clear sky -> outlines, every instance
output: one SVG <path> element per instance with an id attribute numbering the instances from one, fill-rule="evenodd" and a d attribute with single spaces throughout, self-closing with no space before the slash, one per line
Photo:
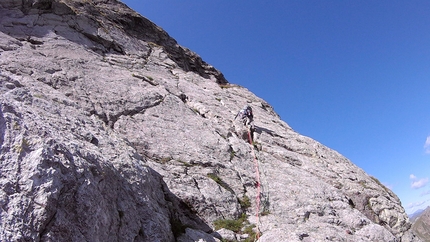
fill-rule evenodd
<path id="1" fill-rule="evenodd" d="M 430 205 L 430 103 L 430 1 L 364 0 L 354 1 L 282 0 L 122 0 L 129 6 L 161 27 L 181 45 L 199 54 L 205 61 L 221 71 L 229 82 L 243 86 L 270 103 L 285 122 L 298 132 L 310 137 L 339 152 L 390 188 L 399 196 L 408 214 Z"/>

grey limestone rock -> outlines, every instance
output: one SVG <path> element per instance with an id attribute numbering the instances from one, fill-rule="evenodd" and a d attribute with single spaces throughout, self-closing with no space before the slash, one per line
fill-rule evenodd
<path id="1" fill-rule="evenodd" d="M 259 235 L 259 241 L 420 241 L 410 229 L 411 224 L 397 196 L 342 155 L 310 138 L 298 134 L 281 119 L 269 104 L 243 87 L 228 83 L 220 72 L 205 62 L 195 53 L 181 46 L 162 29 L 116 0 L 24 0 L 9 0 L 0 2 L 0 241 L 219 241 L 223 239 L 252 240 Z M 252 105 L 254 112 L 256 129 L 250 143 L 248 130 L 234 116 L 244 104 Z M 215 233 L 217 223 L 234 233 Z"/>

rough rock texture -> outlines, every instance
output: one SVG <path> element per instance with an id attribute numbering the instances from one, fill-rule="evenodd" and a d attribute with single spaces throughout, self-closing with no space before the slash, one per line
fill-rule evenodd
<path id="1" fill-rule="evenodd" d="M 419 216 L 413 219 L 412 230 L 423 240 L 421 241 L 430 242 L 430 207 L 427 207 Z"/>
<path id="2" fill-rule="evenodd" d="M 160 28 L 116 0 L 5 0 L 0 2 L 0 219 L 0 241 L 188 241 L 253 240 L 258 228 L 261 241 L 421 241 L 410 231 L 411 225 L 397 196 L 340 154 L 309 138 L 296 133 L 277 115 L 269 104 L 242 87 L 228 83 L 220 72 L 189 50 L 180 46 Z M 247 130 L 233 117 L 244 104 L 253 106 L 256 124 L 253 144 L 249 144 Z M 230 228 L 225 221 L 243 221 L 243 227 Z M 261 202 L 257 209 L 257 196 Z"/>

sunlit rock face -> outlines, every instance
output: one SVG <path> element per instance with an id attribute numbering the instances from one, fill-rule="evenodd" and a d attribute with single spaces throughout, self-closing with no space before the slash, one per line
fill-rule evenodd
<path id="1" fill-rule="evenodd" d="M 275 112 L 269 104 L 243 87 L 228 83 L 221 72 L 205 62 L 195 53 L 181 46 L 164 31 L 120 2 L 113 0 L 24 0 L 0 1 L 0 241 L 219 241 L 224 240 L 253 241 L 255 237 L 265 241 L 420 241 L 410 230 L 411 224 L 398 198 L 395 194 L 337 152 L 292 130 Z M 254 109 L 255 130 L 252 135 L 235 116 L 246 103 Z M 239 222 L 239 227 L 232 227 L 229 222 Z"/>

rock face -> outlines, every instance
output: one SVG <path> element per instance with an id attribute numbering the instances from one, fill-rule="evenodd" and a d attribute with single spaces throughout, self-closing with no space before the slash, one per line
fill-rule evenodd
<path id="1" fill-rule="evenodd" d="M 413 221 L 412 230 L 423 240 L 421 241 L 429 242 L 430 240 L 430 207 L 428 207 L 423 211 L 421 212 L 419 216 L 413 219 Z"/>
<path id="2" fill-rule="evenodd" d="M 120 2 L 113 0 L 5 0 L 0 2 L 0 219 L 0 241 L 11 241 L 254 241 L 255 236 L 263 241 L 420 241 L 411 231 L 411 224 L 398 198 L 395 194 L 337 152 L 295 132 L 277 115 L 269 104 L 242 87 L 227 82 L 221 73 L 190 50 L 180 46 L 167 33 Z M 245 103 L 253 107 L 256 129 L 250 145 L 247 130 L 233 117 Z"/>

